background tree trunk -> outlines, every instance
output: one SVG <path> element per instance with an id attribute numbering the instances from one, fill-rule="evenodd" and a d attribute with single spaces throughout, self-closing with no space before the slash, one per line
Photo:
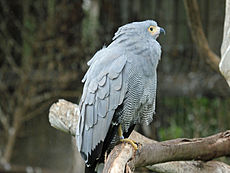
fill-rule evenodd
<path id="1" fill-rule="evenodd" d="M 226 4 L 225 17 L 224 27 L 223 40 L 221 48 L 221 61 L 219 65 L 220 70 L 222 74 L 225 78 L 228 83 L 228 84 L 230 88 L 230 0 L 226 0 Z"/>
<path id="2" fill-rule="evenodd" d="M 219 68 L 218 67 L 220 60 L 220 59 L 210 48 L 207 40 L 204 33 L 201 21 L 199 9 L 197 2 L 197 0 L 184 0 L 185 9 L 186 11 L 188 24 L 190 28 L 193 41 L 196 47 L 201 58 L 204 58 L 209 65 L 216 71 L 219 72 Z"/>

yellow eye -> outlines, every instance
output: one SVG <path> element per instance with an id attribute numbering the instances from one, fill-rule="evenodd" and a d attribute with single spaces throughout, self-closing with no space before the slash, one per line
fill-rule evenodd
<path id="1" fill-rule="evenodd" d="M 153 34 L 157 31 L 157 27 L 155 26 L 150 26 L 148 29 L 148 31 L 152 34 Z"/>

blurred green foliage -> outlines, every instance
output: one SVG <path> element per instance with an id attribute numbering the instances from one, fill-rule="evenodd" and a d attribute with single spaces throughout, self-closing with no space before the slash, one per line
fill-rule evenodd
<path id="1" fill-rule="evenodd" d="M 166 97 L 161 99 L 159 105 L 163 108 L 159 108 L 160 113 L 161 125 L 159 128 L 159 134 L 160 140 L 164 140 L 177 138 L 184 137 L 188 138 L 197 137 L 203 137 L 220 132 L 229 128 L 230 120 L 230 107 L 229 109 L 230 102 L 230 98 L 215 98 L 199 97 L 195 98 L 187 97 Z"/>

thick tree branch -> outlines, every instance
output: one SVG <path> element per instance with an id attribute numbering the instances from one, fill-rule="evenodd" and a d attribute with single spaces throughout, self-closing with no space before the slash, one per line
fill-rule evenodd
<path id="1" fill-rule="evenodd" d="M 126 162 L 131 159 L 132 160 L 128 163 L 131 168 L 144 166 L 171 161 L 190 160 L 201 160 L 205 161 L 224 156 L 230 155 L 230 131 L 226 131 L 209 137 L 204 138 L 184 139 L 178 139 L 167 141 L 149 144 L 143 144 L 139 149 L 139 151 L 136 155 L 132 147 L 133 146 L 121 144 L 116 146 L 109 156 L 107 160 L 107 164 L 105 166 L 106 172 L 111 172 L 111 166 L 115 165 L 119 165 L 122 163 Z M 117 159 L 121 153 L 131 153 L 124 158 Z"/>
<path id="2" fill-rule="evenodd" d="M 79 114 L 80 114 L 78 105 L 72 103 L 62 99 L 57 103 L 53 104 L 50 108 L 49 113 L 49 121 L 52 127 L 53 127 L 64 132 L 69 133 L 73 136 L 75 136 L 78 119 Z"/>
<path id="3" fill-rule="evenodd" d="M 147 166 L 147 168 L 155 172 L 162 173 L 184 173 L 206 173 L 223 172 L 227 172 L 230 170 L 230 166 L 222 162 L 214 161 L 202 162 L 204 161 L 172 161 L 174 162 L 169 162 L 157 164 L 151 166 Z"/>
<path id="4" fill-rule="evenodd" d="M 188 24 L 191 31 L 192 38 L 194 43 L 195 43 L 196 47 L 201 58 L 204 58 L 209 65 L 216 71 L 219 72 L 219 67 L 220 57 L 213 52 L 210 48 L 207 40 L 204 33 L 201 21 L 200 14 L 197 2 L 196 0 L 184 0 L 185 9 L 186 11 Z"/>
<path id="5" fill-rule="evenodd" d="M 135 168 L 133 167 L 138 167 L 156 164 L 158 164 L 148 168 L 153 169 L 158 169 L 163 166 L 158 163 L 161 163 L 170 161 L 189 160 L 201 160 L 205 161 L 222 156 L 230 155 L 230 131 L 223 132 L 209 137 L 204 138 L 186 139 L 178 139 L 161 142 L 157 142 L 147 138 L 138 133 L 134 131 L 131 135 L 130 138 L 140 143 L 139 147 L 139 151 L 135 153 L 131 145 L 122 143 L 116 146 L 112 151 L 107 160 L 105 165 L 104 172 L 114 172 L 124 171 L 125 167 L 127 168 L 126 171 Z M 49 118 L 50 124 L 54 127 L 65 132 L 69 133 L 74 136 L 75 134 L 78 119 L 79 111 L 78 105 L 68 102 L 64 100 L 59 100 L 59 102 L 52 105 L 50 109 Z M 197 170 L 197 166 L 204 162 L 194 161 L 190 166 Z M 174 163 L 183 165 L 183 162 L 172 162 L 168 163 L 167 167 L 171 168 L 175 167 Z M 230 171 L 229 166 L 222 164 L 216 164 L 217 168 L 219 166 L 223 169 Z M 209 163 L 204 163 L 203 171 L 209 170 Z"/>

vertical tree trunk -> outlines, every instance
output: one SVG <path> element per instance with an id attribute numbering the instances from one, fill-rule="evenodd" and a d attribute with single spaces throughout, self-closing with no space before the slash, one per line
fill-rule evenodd
<path id="1" fill-rule="evenodd" d="M 83 20 L 82 31 L 82 43 L 84 47 L 89 48 L 93 50 L 96 48 L 97 48 L 99 39 L 98 36 L 97 32 L 98 32 L 100 24 L 99 21 L 100 5 L 98 0 L 91 0 L 89 6 L 86 6 L 84 9 L 85 16 Z"/>
<path id="2" fill-rule="evenodd" d="M 225 78 L 229 86 L 230 86 L 230 0 L 226 0 L 226 5 L 225 18 L 224 29 L 223 40 L 221 48 L 221 61 L 219 65 L 220 70 L 222 74 Z"/>

